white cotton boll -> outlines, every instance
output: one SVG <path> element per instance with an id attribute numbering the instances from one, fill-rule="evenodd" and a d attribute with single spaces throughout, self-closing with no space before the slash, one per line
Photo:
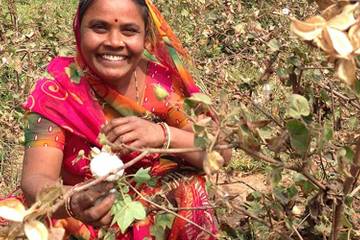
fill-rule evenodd
<path id="1" fill-rule="evenodd" d="M 289 15 L 290 13 L 290 11 L 287 7 L 283 9 L 282 10 L 283 15 Z"/>
<path id="2" fill-rule="evenodd" d="M 106 152 L 102 152 L 98 154 L 91 160 L 90 165 L 90 169 L 94 177 L 99 178 L 105 176 L 114 171 L 122 167 L 124 164 L 121 159 L 116 156 L 116 155 Z M 118 180 L 124 173 L 124 170 L 122 170 L 115 175 L 113 175 L 109 176 L 106 180 L 110 182 Z"/>

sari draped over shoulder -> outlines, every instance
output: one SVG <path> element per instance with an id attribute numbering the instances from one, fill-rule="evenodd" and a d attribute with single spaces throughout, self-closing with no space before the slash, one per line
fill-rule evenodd
<path id="1" fill-rule="evenodd" d="M 68 70 L 72 68 L 80 69 L 75 58 L 65 57 L 57 57 L 47 66 L 50 77 L 39 80 L 23 107 L 29 112 L 35 113 L 57 125 L 65 131 L 65 139 L 63 164 L 61 173 L 64 184 L 73 185 L 92 178 L 89 168 L 89 159 L 77 159 L 81 150 L 87 157 L 92 147 L 101 147 L 98 138 L 102 125 L 112 118 L 134 115 L 157 121 L 163 121 L 174 127 L 182 128 L 189 122 L 182 110 L 183 98 L 187 95 L 186 91 L 179 81 L 173 81 L 174 76 L 170 71 L 160 64 L 152 62 L 148 63 L 144 94 L 141 105 L 121 95 L 116 91 L 90 75 L 85 73 L 80 79 L 74 80 L 69 77 Z M 145 196 L 153 196 L 164 190 L 163 182 L 167 182 L 166 187 L 168 192 L 172 194 L 178 208 L 192 210 L 181 210 L 177 213 L 216 234 L 217 230 L 213 210 L 205 208 L 210 206 L 206 190 L 204 177 L 193 171 L 190 175 L 182 174 L 182 169 L 190 169 L 183 161 L 173 156 L 168 158 L 159 154 L 153 154 L 146 157 L 126 172 L 134 172 L 141 167 L 150 169 L 151 174 L 158 177 L 158 181 L 155 187 L 140 186 L 139 191 Z M 180 218 L 176 217 L 166 239 L 182 239 L 186 240 L 201 239 L 212 239 L 212 237 Z M 81 239 L 97 239 L 98 231 L 92 227 L 72 218 L 54 220 L 53 225 L 66 228 L 67 235 Z M 124 234 L 119 234 L 116 239 L 152 239 L 151 228 L 154 222 L 156 210 L 147 216 L 146 220 L 137 222 Z M 159 85 L 170 94 L 164 101 L 157 100 L 153 87 Z M 126 162 L 136 157 L 139 153 L 135 152 L 121 158 Z"/>

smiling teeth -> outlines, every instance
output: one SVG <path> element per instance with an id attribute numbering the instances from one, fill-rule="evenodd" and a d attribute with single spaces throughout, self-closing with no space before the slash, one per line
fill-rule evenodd
<path id="1" fill-rule="evenodd" d="M 123 56 L 107 55 L 103 55 L 102 57 L 107 60 L 112 61 L 121 61 L 125 59 L 125 57 Z"/>

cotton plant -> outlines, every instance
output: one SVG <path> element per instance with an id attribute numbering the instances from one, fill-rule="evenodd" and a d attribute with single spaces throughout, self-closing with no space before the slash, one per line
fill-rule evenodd
<path id="1" fill-rule="evenodd" d="M 145 209 L 139 201 L 133 201 L 127 190 L 124 190 L 127 183 L 125 177 L 133 177 L 136 183 L 141 184 L 151 180 L 149 173 L 149 169 L 145 169 L 141 168 L 134 176 L 125 176 L 124 163 L 116 154 L 112 153 L 109 147 L 106 146 L 101 149 L 97 148 L 93 148 L 90 155 L 90 169 L 95 181 L 104 180 L 102 181 L 115 182 L 119 187 L 111 192 L 119 194 L 112 210 L 114 217 L 113 224 L 117 223 L 121 231 L 125 232 L 130 225 L 135 221 L 145 219 L 146 215 Z M 62 187 L 59 183 L 59 185 L 43 190 L 39 195 L 35 204 L 28 209 L 24 205 L 21 201 L 15 198 L 0 201 L 0 217 L 6 220 L 11 224 L 8 226 L 14 226 L 16 230 L 9 231 L 8 239 L 14 239 L 19 235 L 24 235 L 30 240 L 62 239 L 66 231 L 61 228 L 49 228 L 39 220 L 42 216 L 49 215 L 50 210 L 53 205 L 63 201 L 64 192 Z M 123 217 L 124 211 L 127 213 L 125 218 Z M 84 153 L 78 153 L 84 157 Z M 122 193 L 120 195 L 116 190 L 118 190 Z"/>
<path id="2" fill-rule="evenodd" d="M 317 1 L 323 12 L 319 15 L 313 16 L 303 21 L 293 18 L 292 17 L 291 31 L 301 39 L 304 41 L 310 42 L 325 52 L 329 58 L 329 60 L 336 63 L 337 75 L 340 79 L 344 81 L 350 86 L 355 87 L 356 83 L 356 57 L 360 55 L 360 28 L 358 15 L 359 11 L 359 3 L 353 4 L 349 2 L 336 3 L 329 0 L 318 1 Z"/>

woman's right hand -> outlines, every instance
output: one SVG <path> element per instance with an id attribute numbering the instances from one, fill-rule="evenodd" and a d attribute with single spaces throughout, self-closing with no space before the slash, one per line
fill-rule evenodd
<path id="1" fill-rule="evenodd" d="M 109 192 L 115 185 L 112 183 L 101 183 L 83 191 L 74 194 L 71 198 L 70 203 L 70 207 L 73 214 L 73 217 L 81 221 L 86 224 L 89 224 L 95 227 L 107 226 L 111 224 L 112 218 L 111 209 L 115 201 L 115 195 Z"/>

